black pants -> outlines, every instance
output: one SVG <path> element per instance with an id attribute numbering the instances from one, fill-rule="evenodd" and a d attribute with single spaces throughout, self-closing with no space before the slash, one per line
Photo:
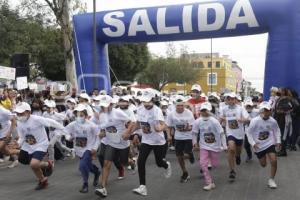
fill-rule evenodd
<path id="1" fill-rule="evenodd" d="M 146 183 L 146 171 L 145 167 L 147 159 L 152 150 L 154 151 L 155 160 L 158 167 L 162 167 L 166 169 L 168 168 L 168 166 L 167 162 L 163 160 L 165 145 L 150 145 L 142 143 L 140 149 L 140 151 L 138 159 L 138 171 L 139 175 L 140 185 L 145 185 Z"/>
<path id="2" fill-rule="evenodd" d="M 244 147 L 246 151 L 248 158 L 251 159 L 252 157 L 252 153 L 251 146 L 248 140 L 247 135 L 245 135 L 244 143 Z"/>

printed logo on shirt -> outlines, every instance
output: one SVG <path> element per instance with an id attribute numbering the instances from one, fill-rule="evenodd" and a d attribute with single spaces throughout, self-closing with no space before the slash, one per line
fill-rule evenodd
<path id="1" fill-rule="evenodd" d="M 114 126 L 110 126 L 106 128 L 106 132 L 111 133 L 115 133 L 113 134 L 117 133 L 117 128 Z"/>
<path id="2" fill-rule="evenodd" d="M 231 129 L 238 129 L 239 127 L 238 121 L 236 120 L 228 120 L 228 127 Z"/>
<path id="3" fill-rule="evenodd" d="M 87 146 L 87 138 L 85 137 L 76 137 L 75 140 L 75 144 L 78 148 L 79 147 L 83 148 Z"/>
<path id="4" fill-rule="evenodd" d="M 183 124 L 179 124 L 177 125 L 176 126 L 176 130 L 180 132 L 184 132 L 185 130 L 185 126 L 187 126 Z"/>
<path id="5" fill-rule="evenodd" d="M 37 143 L 36 139 L 33 135 L 29 134 L 25 136 L 25 139 L 26 143 L 30 144 L 28 145 L 33 145 Z"/>
<path id="6" fill-rule="evenodd" d="M 211 144 L 216 142 L 215 135 L 212 133 L 205 133 L 204 135 L 204 139 L 206 143 Z"/>
<path id="7" fill-rule="evenodd" d="M 263 131 L 259 133 L 259 135 L 258 139 L 260 140 L 264 140 L 268 139 L 268 138 L 270 134 L 268 131 Z"/>
<path id="8" fill-rule="evenodd" d="M 151 127 L 149 123 L 147 122 L 140 122 L 141 128 L 144 134 L 150 134 L 151 132 Z"/>

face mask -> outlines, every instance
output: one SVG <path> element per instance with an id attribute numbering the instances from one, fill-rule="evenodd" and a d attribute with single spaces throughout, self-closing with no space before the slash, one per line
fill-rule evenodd
<path id="1" fill-rule="evenodd" d="M 27 117 L 25 116 L 17 116 L 17 121 L 22 122 L 23 122 L 27 121 Z"/>
<path id="2" fill-rule="evenodd" d="M 76 120 L 78 123 L 83 124 L 85 122 L 85 118 L 83 117 L 77 117 Z"/>

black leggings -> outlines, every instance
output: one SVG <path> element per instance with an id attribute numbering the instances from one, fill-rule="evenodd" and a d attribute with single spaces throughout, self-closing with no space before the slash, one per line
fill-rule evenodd
<path id="1" fill-rule="evenodd" d="M 247 135 L 245 135 L 244 146 L 245 149 L 248 157 L 250 159 L 252 159 L 252 152 L 250 143 L 249 143 Z"/>
<path id="2" fill-rule="evenodd" d="M 140 185 L 145 185 L 146 183 L 146 172 L 145 165 L 148 157 L 151 151 L 153 150 L 157 166 L 160 167 L 162 167 L 166 169 L 168 168 L 168 166 L 167 162 L 163 160 L 165 145 L 150 145 L 142 143 L 140 149 L 140 151 L 138 159 L 138 171 L 139 175 Z"/>

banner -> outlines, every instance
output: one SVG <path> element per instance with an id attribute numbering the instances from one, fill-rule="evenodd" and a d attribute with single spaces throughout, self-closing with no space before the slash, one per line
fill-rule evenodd
<path id="1" fill-rule="evenodd" d="M 28 88 L 27 77 L 17 77 L 16 82 L 17 80 L 17 89 L 20 90 L 27 89 Z"/>
<path id="2" fill-rule="evenodd" d="M 11 80 L 15 80 L 15 76 L 16 70 L 15 68 L 0 66 L 0 78 L 3 79 Z"/>

